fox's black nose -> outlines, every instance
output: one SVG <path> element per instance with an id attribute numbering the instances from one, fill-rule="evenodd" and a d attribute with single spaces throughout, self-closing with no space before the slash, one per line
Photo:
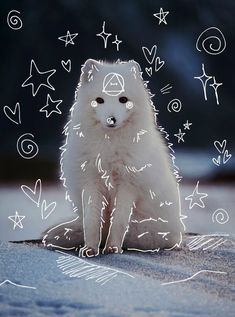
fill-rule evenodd
<path id="1" fill-rule="evenodd" d="M 109 117 L 108 117 L 106 121 L 107 121 L 107 126 L 110 127 L 115 127 L 116 123 L 116 121 L 117 121 L 115 117 L 111 116 Z"/>

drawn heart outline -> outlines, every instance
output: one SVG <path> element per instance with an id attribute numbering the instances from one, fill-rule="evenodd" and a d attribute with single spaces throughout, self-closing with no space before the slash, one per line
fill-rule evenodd
<path id="1" fill-rule="evenodd" d="M 3 110 L 7 118 L 11 120 L 13 122 L 18 125 L 19 124 L 21 124 L 21 118 L 20 109 L 20 105 L 18 101 L 15 106 L 14 110 L 13 110 L 8 106 L 4 106 Z M 17 115 L 18 119 L 19 120 L 14 120 Z M 13 115 L 13 119 L 12 117 Z"/>
<path id="2" fill-rule="evenodd" d="M 54 210 L 55 210 L 56 206 L 56 202 L 53 202 L 48 205 L 47 206 L 46 200 L 43 200 L 41 207 L 41 213 L 42 219 L 47 219 Z M 47 212 L 46 216 L 45 217 L 45 212 Z"/>
<path id="3" fill-rule="evenodd" d="M 41 179 L 38 179 L 36 182 L 33 190 L 27 186 L 25 185 L 21 185 L 21 188 L 25 195 L 39 207 L 41 196 L 42 185 L 41 184 Z"/>
<path id="4" fill-rule="evenodd" d="M 155 72 L 159 71 L 161 67 L 165 64 L 165 61 L 162 60 L 161 62 L 160 57 L 157 57 L 155 61 Z"/>
<path id="5" fill-rule="evenodd" d="M 71 61 L 69 58 L 67 61 L 61 60 L 62 67 L 68 72 L 72 71 L 71 70 Z"/>
<path id="6" fill-rule="evenodd" d="M 144 55 L 146 59 L 149 64 L 152 64 L 154 60 L 156 55 L 157 47 L 158 46 L 154 45 L 153 46 L 150 51 L 147 47 L 142 47 L 142 50 Z"/>
<path id="7" fill-rule="evenodd" d="M 225 164 L 229 161 L 232 156 L 232 154 L 230 154 L 229 155 L 228 150 L 225 150 L 223 157 L 223 163 Z"/>
<path id="8" fill-rule="evenodd" d="M 221 156 L 219 155 L 217 159 L 215 158 L 212 159 L 212 161 L 215 165 L 220 166 L 221 162 Z"/>
<path id="9" fill-rule="evenodd" d="M 149 77 L 153 76 L 152 75 L 152 67 L 148 67 L 150 68 L 145 67 L 145 70 Z"/>
<path id="10" fill-rule="evenodd" d="M 222 142 L 216 141 L 214 141 L 214 145 L 216 149 L 217 149 L 219 153 L 223 154 L 225 150 L 227 141 L 226 140 L 225 138 Z"/>

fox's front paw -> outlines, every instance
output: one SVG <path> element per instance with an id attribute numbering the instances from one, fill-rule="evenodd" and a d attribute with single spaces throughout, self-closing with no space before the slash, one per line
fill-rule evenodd
<path id="1" fill-rule="evenodd" d="M 79 252 L 79 256 L 82 257 L 91 257 L 99 255 L 99 248 L 95 248 L 91 247 L 85 245 L 85 246 L 80 249 Z"/>
<path id="2" fill-rule="evenodd" d="M 122 253 L 123 251 L 121 247 L 120 246 L 110 245 L 108 246 L 107 246 L 103 249 L 102 253 L 104 254 L 113 253 Z"/>

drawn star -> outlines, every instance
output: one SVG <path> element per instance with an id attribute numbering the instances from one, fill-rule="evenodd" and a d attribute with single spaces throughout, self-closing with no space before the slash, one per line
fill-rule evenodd
<path id="1" fill-rule="evenodd" d="M 55 69 L 49 70 L 44 72 L 40 72 L 34 60 L 31 60 L 30 69 L 30 76 L 26 79 L 22 85 L 22 87 L 25 87 L 31 85 L 32 87 L 32 95 L 35 96 L 38 92 L 41 86 L 44 86 L 52 90 L 55 90 L 53 86 L 50 84 L 49 79 L 56 71 Z M 36 86 L 33 81 L 38 81 L 36 90 L 35 87 Z"/>
<path id="2" fill-rule="evenodd" d="M 50 117 L 50 116 L 53 112 L 56 113 L 60 114 L 62 113 L 60 109 L 58 107 L 61 103 L 64 100 L 54 100 L 54 102 L 49 94 L 47 94 L 47 102 L 45 106 L 40 109 L 40 112 L 46 112 L 46 118 Z"/>
<path id="3" fill-rule="evenodd" d="M 196 205 L 202 208 L 206 207 L 202 199 L 207 197 L 209 195 L 206 193 L 199 193 L 198 190 L 199 181 L 198 181 L 192 194 L 186 197 L 185 200 L 189 200 L 190 201 L 189 208 L 190 210 Z"/>
<path id="4" fill-rule="evenodd" d="M 106 33 L 105 30 L 105 22 L 104 20 L 102 27 L 102 32 L 98 34 L 95 35 L 98 36 L 99 36 L 103 38 L 104 42 L 104 47 L 107 48 L 107 43 L 109 36 L 113 35 L 110 33 Z"/>
<path id="5" fill-rule="evenodd" d="M 68 44 L 74 45 L 75 44 L 73 40 L 76 36 L 77 38 L 78 33 L 71 34 L 70 31 L 67 31 L 67 34 L 63 36 L 58 37 L 58 39 L 65 42 L 65 46 L 66 48 Z"/>
<path id="6" fill-rule="evenodd" d="M 190 125 L 191 127 L 192 123 L 189 123 L 187 119 L 186 123 L 183 124 L 184 128 L 184 130 L 190 130 Z"/>
<path id="7" fill-rule="evenodd" d="M 178 138 L 178 143 L 182 142 L 180 141 L 184 142 L 183 136 L 184 138 L 185 133 L 182 132 L 180 128 L 178 134 L 174 134 L 174 136 Z"/>
<path id="8" fill-rule="evenodd" d="M 14 222 L 14 226 L 13 229 L 14 231 L 17 226 L 22 229 L 23 228 L 22 221 L 25 217 L 26 216 L 20 216 L 17 211 L 16 211 L 15 215 L 10 216 L 7 218 Z"/>
<path id="9" fill-rule="evenodd" d="M 204 96 L 205 100 L 207 100 L 207 92 L 206 90 L 207 82 L 213 77 L 211 76 L 206 75 L 205 71 L 204 64 L 202 64 L 202 68 L 203 74 L 201 76 L 195 77 L 193 78 L 200 80 L 202 84 L 203 88 Z"/>
<path id="10" fill-rule="evenodd" d="M 216 98 L 217 105 L 219 105 L 219 102 L 217 90 L 219 86 L 223 85 L 223 83 L 217 83 L 214 76 L 213 77 L 213 84 L 210 84 L 210 85 L 214 90 Z"/>
<path id="11" fill-rule="evenodd" d="M 115 36 L 115 41 L 111 42 L 114 44 L 116 44 L 117 50 L 118 52 L 119 50 L 119 44 L 123 42 L 120 40 L 119 41 L 116 34 Z"/>
<path id="12" fill-rule="evenodd" d="M 170 13 L 167 11 L 164 12 L 162 8 L 160 8 L 160 12 L 158 13 L 153 14 L 155 17 L 159 19 L 159 25 L 163 22 L 165 24 L 167 24 L 166 20 L 166 16 Z"/>

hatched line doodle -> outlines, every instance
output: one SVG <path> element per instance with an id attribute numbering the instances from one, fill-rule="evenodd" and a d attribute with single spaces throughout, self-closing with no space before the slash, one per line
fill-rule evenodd
<path id="1" fill-rule="evenodd" d="M 20 227 L 18 228 L 23 229 L 23 227 L 22 220 L 26 217 L 22 215 L 21 214 L 20 216 L 16 210 L 15 215 L 9 216 L 8 215 L 8 219 L 10 219 L 14 224 L 13 229 L 14 231 L 16 227 Z"/>
<path id="2" fill-rule="evenodd" d="M 45 112 L 46 114 L 46 118 L 49 118 L 53 112 L 54 113 L 60 114 L 62 113 L 60 109 L 57 107 L 64 101 L 62 100 L 52 100 L 52 99 L 50 95 L 51 94 L 47 94 L 47 100 L 46 105 L 42 107 L 39 111 L 41 112 Z"/>
<path id="3" fill-rule="evenodd" d="M 160 10 L 158 13 L 154 13 L 153 16 L 157 18 L 159 20 L 158 23 L 159 21 L 158 25 L 162 24 L 160 23 L 165 23 L 163 24 L 167 25 L 166 17 L 169 13 L 169 11 L 163 11 L 163 10 L 161 7 Z"/>
<path id="4" fill-rule="evenodd" d="M 203 50 L 207 53 L 213 55 L 217 55 L 221 53 L 225 50 L 226 46 L 226 41 L 224 36 L 222 32 L 216 27 L 210 27 L 203 31 L 199 36 L 196 43 L 196 49 L 201 52 L 203 48 Z M 215 44 L 215 39 L 217 43 L 217 45 L 215 45 Z"/>
<path id="5" fill-rule="evenodd" d="M 107 267 L 99 265 L 89 263 L 89 262 L 72 255 L 68 255 L 67 253 L 57 250 L 55 251 L 62 255 L 57 259 L 57 265 L 60 270 L 62 270 L 63 274 L 67 275 L 70 277 L 79 278 L 83 278 L 86 280 L 95 280 L 96 283 L 103 285 L 107 283 L 113 279 L 117 277 L 126 276 L 134 279 L 134 276 L 122 271 Z"/>
<path id="6" fill-rule="evenodd" d="M 201 199 L 208 197 L 208 194 L 206 193 L 201 193 L 198 191 L 199 181 L 197 181 L 197 183 L 193 191 L 194 192 L 184 199 L 190 201 L 189 208 L 190 210 L 196 205 L 200 207 L 201 208 L 205 208 L 205 205 L 203 200 Z"/>
<path id="7" fill-rule="evenodd" d="M 23 288 L 36 289 L 36 287 L 28 286 L 20 284 L 15 283 L 11 281 L 8 279 L 4 280 L 4 281 L 0 283 L 0 286 L 7 285 L 9 284 L 17 287 Z"/>
<path id="8" fill-rule="evenodd" d="M 224 209 L 220 208 L 216 210 L 215 210 L 212 215 L 212 223 L 217 222 L 217 223 L 222 225 L 228 222 L 230 217 L 229 216 L 228 212 Z"/>
<path id="9" fill-rule="evenodd" d="M 210 249 L 213 250 L 217 248 L 220 245 L 226 242 L 228 240 L 223 238 L 223 237 L 227 237 L 230 235 L 228 234 L 219 234 L 221 235 L 215 234 L 209 234 L 207 235 L 202 235 L 195 237 L 191 237 L 192 240 L 186 245 L 188 246 L 190 251 L 195 250 L 201 249 L 206 250 Z"/>
<path id="10" fill-rule="evenodd" d="M 116 48 L 118 52 L 119 50 L 119 46 L 121 42 L 122 44 L 122 42 L 120 39 L 119 41 L 117 35 L 115 35 L 115 41 L 112 42 L 112 44 L 116 44 Z"/>
<path id="11" fill-rule="evenodd" d="M 180 100 L 178 99 L 175 99 L 171 100 L 168 104 L 167 109 L 170 113 L 172 111 L 176 112 L 179 112 L 181 110 L 182 106 L 182 104 Z"/>
<path id="12" fill-rule="evenodd" d="M 13 122 L 18 125 L 21 124 L 21 117 L 20 104 L 18 101 L 15 106 L 14 110 L 13 110 L 8 106 L 4 106 L 3 110 L 5 115 L 6 115 L 7 118 Z"/>
<path id="13" fill-rule="evenodd" d="M 208 270 L 201 270 L 191 276 L 185 279 L 174 281 L 169 282 L 161 283 L 162 286 L 167 285 L 179 283 L 185 282 L 191 280 L 197 276 L 198 275 L 202 273 L 207 273 L 222 274 L 227 274 L 227 272 L 220 271 Z"/>
<path id="14" fill-rule="evenodd" d="M 124 90 L 125 82 L 124 84 L 124 79 L 120 74 L 116 73 L 108 73 L 104 78 L 103 83 L 103 87 L 102 92 L 103 92 L 110 96 L 117 96 L 123 92 L 126 90 Z"/>
<path id="15" fill-rule="evenodd" d="M 172 88 L 173 87 L 169 84 L 166 85 L 160 89 L 160 91 L 162 94 L 166 94 L 170 93 L 170 91 Z"/>
<path id="16" fill-rule="evenodd" d="M 58 39 L 64 42 L 65 42 L 65 46 L 66 48 L 68 44 L 74 45 L 75 44 L 73 40 L 77 37 L 78 33 L 71 34 L 70 31 L 67 31 L 67 34 L 63 36 L 58 37 Z"/>
<path id="17" fill-rule="evenodd" d="M 102 32 L 101 32 L 95 35 L 98 36 L 102 37 L 102 38 L 104 42 L 104 48 L 107 48 L 108 38 L 113 34 L 109 33 L 106 33 L 105 30 L 105 22 L 104 20 L 102 27 Z"/>
<path id="18" fill-rule="evenodd" d="M 33 141 L 34 137 L 34 135 L 30 133 L 25 133 L 18 138 L 16 145 L 17 150 L 20 156 L 25 159 L 31 159 L 35 157 L 38 153 L 39 149 L 37 144 Z"/>
<path id="19" fill-rule="evenodd" d="M 71 72 L 71 61 L 69 58 L 67 61 L 61 60 L 61 64 L 64 69 L 68 72 Z"/>
<path id="20" fill-rule="evenodd" d="M 33 97 L 35 97 L 42 85 L 43 86 L 49 88 L 47 89 L 55 90 L 55 89 L 51 84 L 49 81 L 49 78 L 57 71 L 54 69 L 43 72 L 40 72 L 34 60 L 31 60 L 30 69 L 30 74 L 29 76 L 24 82 L 21 86 L 22 87 L 32 86 L 32 93 Z M 34 77 L 34 73 L 36 77 L 39 77 L 39 75 L 41 79 L 41 83 L 39 84 L 38 85 L 36 89 L 35 88 L 33 81 Z"/>
<path id="21" fill-rule="evenodd" d="M 41 198 L 41 194 L 42 188 L 41 179 L 37 179 L 37 181 L 35 183 L 33 191 L 30 187 L 29 187 L 25 185 L 21 185 L 21 188 L 25 195 L 39 207 Z"/>
<path id="22" fill-rule="evenodd" d="M 8 13 L 7 18 L 7 23 L 10 28 L 14 30 L 18 30 L 22 28 L 23 24 L 22 21 L 18 15 L 22 14 L 18 11 L 16 10 L 12 10 Z"/>

